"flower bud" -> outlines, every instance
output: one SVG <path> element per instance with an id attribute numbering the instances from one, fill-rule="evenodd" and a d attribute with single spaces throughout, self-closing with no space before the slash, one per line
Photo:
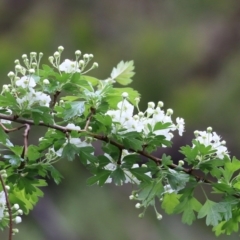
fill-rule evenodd
<path id="1" fill-rule="evenodd" d="M 158 213 L 157 215 L 157 219 L 160 220 L 163 218 L 161 214 Z"/>
<path id="2" fill-rule="evenodd" d="M 16 228 L 15 228 L 13 229 L 12 230 L 13 233 L 18 233 L 20 231 Z"/>
<path id="3" fill-rule="evenodd" d="M 162 101 L 159 101 L 157 105 L 157 106 L 161 108 L 162 106 L 163 108 L 164 104 Z"/>
<path id="4" fill-rule="evenodd" d="M 14 219 L 16 224 L 18 224 L 22 222 L 22 218 L 20 216 L 16 216 L 15 219 Z"/>
<path id="5" fill-rule="evenodd" d="M 54 54 L 54 57 L 57 58 L 60 56 L 60 53 L 56 51 Z"/>
<path id="6" fill-rule="evenodd" d="M 23 54 L 22 57 L 23 59 L 27 59 L 27 55 L 25 54 Z"/>
<path id="7" fill-rule="evenodd" d="M 139 203 L 138 203 L 134 206 L 138 209 L 142 207 L 143 206 Z"/>
<path id="8" fill-rule="evenodd" d="M 129 198 L 130 200 L 134 200 L 135 196 L 134 198 L 134 195 L 130 195 Z"/>
<path id="9" fill-rule="evenodd" d="M 98 68 L 98 66 L 99 66 L 97 62 L 94 62 L 93 64 L 93 68 Z"/>
<path id="10" fill-rule="evenodd" d="M 144 113 L 143 112 L 139 112 L 138 115 L 139 117 L 143 117 L 144 115 Z"/>
<path id="11" fill-rule="evenodd" d="M 79 62 L 79 66 L 82 67 L 86 64 L 85 63 L 84 60 L 80 60 Z"/>
<path id="12" fill-rule="evenodd" d="M 51 56 L 47 59 L 49 59 L 50 63 L 53 63 L 54 59 L 54 58 L 55 57 Z"/>
<path id="13" fill-rule="evenodd" d="M 22 66 L 18 64 L 18 65 L 15 66 L 15 70 L 17 71 L 21 71 L 22 70 Z"/>
<path id="14" fill-rule="evenodd" d="M 32 74 L 36 73 L 35 72 L 35 70 L 33 69 L 29 69 L 29 73 Z"/>
<path id="15" fill-rule="evenodd" d="M 167 115 L 169 115 L 169 116 L 173 114 L 173 110 L 171 109 L 167 109 Z"/>
<path id="16" fill-rule="evenodd" d="M 208 127 L 207 130 L 208 133 L 211 133 L 212 131 L 212 127 Z"/>
<path id="17" fill-rule="evenodd" d="M 81 55 L 81 51 L 80 50 L 76 50 L 75 53 L 76 56 L 80 56 Z"/>
<path id="18" fill-rule="evenodd" d="M 17 59 L 14 61 L 15 65 L 19 65 L 20 63 L 21 62 Z"/>
<path id="19" fill-rule="evenodd" d="M 199 131 L 197 130 L 196 131 L 195 129 L 194 134 L 196 137 L 199 135 Z"/>
<path id="20" fill-rule="evenodd" d="M 13 207 L 13 209 L 18 210 L 19 209 L 19 205 L 18 204 L 14 204 Z"/>
<path id="21" fill-rule="evenodd" d="M 178 163 L 179 166 L 183 166 L 184 165 L 184 161 L 183 160 L 179 160 Z"/>
<path id="22" fill-rule="evenodd" d="M 5 188 L 8 192 L 10 190 L 10 186 L 6 185 Z"/>
<path id="23" fill-rule="evenodd" d="M 35 58 L 37 55 L 37 53 L 35 52 L 31 52 L 30 55 L 31 58 Z"/>
<path id="24" fill-rule="evenodd" d="M 139 218 L 143 218 L 144 217 L 144 213 L 142 213 L 138 215 Z"/>
<path id="25" fill-rule="evenodd" d="M 93 54 L 89 54 L 88 56 L 89 58 L 93 58 Z"/>
<path id="26" fill-rule="evenodd" d="M 123 98 L 127 98 L 128 97 L 128 93 L 127 92 L 123 92 L 122 95 Z"/>
<path id="27" fill-rule="evenodd" d="M 40 59 L 43 55 L 43 53 L 41 51 L 39 54 Z"/>
<path id="28" fill-rule="evenodd" d="M 44 79 L 43 82 L 43 84 L 48 85 L 50 83 L 48 79 Z"/>
<path id="29" fill-rule="evenodd" d="M 23 210 L 22 209 L 18 209 L 17 214 L 22 215 L 23 215 Z"/>
<path id="30" fill-rule="evenodd" d="M 64 48 L 63 46 L 59 46 L 58 49 L 59 52 L 61 52 L 65 49 Z"/>
<path id="31" fill-rule="evenodd" d="M 154 108 L 155 107 L 155 103 L 153 102 L 148 102 L 148 108 Z"/>
<path id="32" fill-rule="evenodd" d="M 83 57 L 84 59 L 88 59 L 89 58 L 89 54 L 84 54 Z"/>
<path id="33" fill-rule="evenodd" d="M 11 78 L 15 76 L 14 72 L 10 71 L 8 74 L 8 78 L 9 77 Z"/>

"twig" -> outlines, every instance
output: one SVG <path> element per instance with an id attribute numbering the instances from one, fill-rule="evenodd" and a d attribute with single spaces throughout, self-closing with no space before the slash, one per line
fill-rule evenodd
<path id="1" fill-rule="evenodd" d="M 8 196 L 7 189 L 6 189 L 4 181 L 0 173 L 0 181 L 5 195 L 6 203 L 8 209 L 9 217 L 9 238 L 7 239 L 12 240 L 12 232 L 13 234 L 12 229 L 13 225 L 12 214 L 11 206 Z"/>
<path id="2" fill-rule="evenodd" d="M 24 127 L 26 126 L 22 125 L 24 126 L 20 126 L 15 128 L 10 129 L 6 128 L 0 121 L 0 126 L 2 127 L 5 132 L 6 133 L 13 132 L 19 130 Z"/>
<path id="3" fill-rule="evenodd" d="M 90 136 L 101 141 L 103 141 L 111 144 L 117 147 L 121 150 L 125 149 L 124 145 L 121 144 L 111 139 L 110 139 L 106 136 L 96 134 L 89 132 L 87 132 Z M 0 114 L 0 119 L 3 119 L 15 122 L 32 125 L 35 125 L 33 121 L 34 120 L 30 120 L 21 118 L 14 118 L 14 116 L 4 115 L 5 114 Z M 134 152 L 146 157 L 149 159 L 153 160 L 157 165 L 161 165 L 162 161 L 161 159 L 152 155 L 148 153 L 143 150 L 135 150 L 130 148 L 126 150 L 128 150 L 132 152 Z M 38 125 L 48 127 L 53 129 L 58 130 L 64 133 L 69 132 L 71 132 L 71 129 L 66 128 L 56 124 L 45 124 L 44 122 L 40 121 Z M 191 175 L 197 180 L 195 181 L 201 181 L 205 183 L 211 183 L 213 182 L 207 179 L 206 179 L 194 174 L 193 171 L 186 168 L 181 168 L 181 171 L 185 172 L 186 174 Z M 177 169 L 179 166 L 175 164 L 171 164 L 167 166 L 172 169 Z M 77 132 L 81 133 L 86 132 L 85 128 L 84 130 L 80 130 Z"/>
<path id="4" fill-rule="evenodd" d="M 54 95 L 53 96 L 53 100 L 52 101 L 50 109 L 51 107 L 51 112 L 52 114 L 55 104 L 56 106 L 57 99 L 61 92 L 60 91 L 56 91 Z"/>
<path id="5" fill-rule="evenodd" d="M 90 109 L 91 111 L 87 119 L 86 124 L 84 128 L 84 129 L 86 132 L 91 121 L 93 115 L 95 114 L 96 110 L 95 108 L 91 107 Z"/>
<path id="6" fill-rule="evenodd" d="M 28 136 L 30 129 L 30 125 L 29 124 L 25 124 L 26 129 L 25 130 L 23 135 L 24 139 L 24 147 L 23 156 L 22 157 L 24 158 L 26 156 L 28 148 Z"/>

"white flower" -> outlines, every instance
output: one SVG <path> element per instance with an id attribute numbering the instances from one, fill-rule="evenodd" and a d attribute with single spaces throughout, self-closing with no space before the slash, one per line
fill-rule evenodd
<path id="1" fill-rule="evenodd" d="M 71 138 L 69 141 L 69 143 L 74 145 L 79 148 L 89 146 L 91 146 L 91 144 L 86 142 L 87 141 L 83 141 L 79 138 Z M 68 143 L 68 140 L 66 140 L 66 141 L 63 145 L 63 147 L 56 151 L 52 148 L 51 150 L 58 156 L 61 157 L 62 155 L 63 150 L 64 146 Z"/>
<path id="2" fill-rule="evenodd" d="M 69 60 L 70 59 L 65 59 L 64 62 L 59 65 L 59 70 L 67 73 L 71 73 L 80 72 L 79 65 L 78 67 L 78 62 Z"/>
<path id="3" fill-rule="evenodd" d="M 224 146 L 225 142 L 226 141 L 221 141 L 221 140 L 220 136 L 216 134 L 216 132 L 211 133 L 213 132 L 201 131 L 195 131 L 196 135 L 196 140 L 200 142 L 200 143 L 205 145 L 206 146 L 211 146 L 212 150 L 215 150 L 216 152 L 216 157 L 217 157 L 223 160 L 224 156 L 229 156 L 227 148 Z M 194 145 L 193 146 L 194 148 Z"/>
<path id="4" fill-rule="evenodd" d="M 35 90 L 31 88 L 29 88 L 29 92 L 25 94 L 22 98 L 17 98 L 16 100 L 20 106 L 28 108 L 31 108 L 32 105 L 36 103 L 37 103 L 42 106 L 49 106 L 51 100 L 50 96 L 42 92 L 35 92 Z"/>
<path id="5" fill-rule="evenodd" d="M 6 199 L 4 191 L 1 191 L 0 194 L 0 221 L 4 216 L 4 212 L 6 203 Z"/>
<path id="6" fill-rule="evenodd" d="M 36 84 L 34 78 L 29 76 L 24 76 L 22 77 L 18 80 L 16 82 L 16 86 L 19 86 L 23 88 L 27 88 L 31 87 L 31 88 L 36 86 Z"/>
<path id="7" fill-rule="evenodd" d="M 66 127 L 67 128 L 69 129 L 78 131 L 82 129 L 78 126 L 76 126 L 72 123 L 68 123 Z"/>
<path id="8" fill-rule="evenodd" d="M 178 129 L 179 133 L 179 134 L 181 137 L 184 131 L 184 129 L 185 123 L 183 118 L 176 117 L 178 118 L 176 120 L 177 124 L 176 128 Z"/>

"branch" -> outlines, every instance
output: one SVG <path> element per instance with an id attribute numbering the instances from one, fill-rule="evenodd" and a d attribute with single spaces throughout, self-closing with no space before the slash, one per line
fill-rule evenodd
<path id="1" fill-rule="evenodd" d="M 117 147 L 121 150 L 127 149 L 123 145 L 111 139 L 110 139 L 106 136 L 96 134 L 89 132 L 88 132 L 84 129 L 77 132 L 81 133 L 86 132 L 92 137 L 99 140 L 104 142 L 109 143 Z M 30 120 L 22 118 L 17 118 L 17 119 L 12 116 L 1 114 L 0 115 L 0 119 L 3 119 L 15 122 L 22 123 L 30 125 L 35 125 L 33 121 L 34 120 Z M 126 150 L 128 150 L 132 152 L 134 152 L 146 157 L 147 158 L 153 160 L 157 165 L 161 165 L 162 161 L 161 159 L 152 155 L 148 153 L 143 150 L 135 150 L 130 148 Z M 42 126 L 58 130 L 64 133 L 71 132 L 72 130 L 62 126 L 55 124 L 45 124 L 44 122 L 40 121 L 38 126 Z M 213 182 L 209 180 L 201 177 L 193 173 L 192 169 L 185 168 L 181 168 L 182 171 L 189 175 L 192 175 L 196 180 L 197 181 L 201 181 L 208 184 L 212 183 Z M 180 167 L 179 166 L 175 164 L 171 164 L 167 166 L 172 169 L 176 169 Z"/>
<path id="2" fill-rule="evenodd" d="M 8 196 L 7 189 L 6 189 L 4 181 L 1 174 L 0 175 L 0 181 L 5 195 L 6 203 L 8 209 L 9 217 L 9 238 L 7 239 L 12 240 L 12 226 L 13 228 L 12 213 L 11 206 Z"/>

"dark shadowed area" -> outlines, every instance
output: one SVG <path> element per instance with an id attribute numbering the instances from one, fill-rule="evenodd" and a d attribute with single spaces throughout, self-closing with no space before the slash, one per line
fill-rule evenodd
<path id="1" fill-rule="evenodd" d="M 191 143 L 194 130 L 205 130 L 209 125 L 225 140 L 231 154 L 240 157 L 240 99 L 240 1 L 232 0 L 211 1 L 207 0 L 182 1 L 170 0 L 137 0 L 123 0 L 119 1 L 105 0 L 1 0 L 0 5 L 0 74 L 1 84 L 8 83 L 8 72 L 14 70 L 14 59 L 21 59 L 22 54 L 33 51 L 45 53 L 42 62 L 47 62 L 49 56 L 53 54 L 60 45 L 64 46 L 63 58 L 74 58 L 74 52 L 78 49 L 85 53 L 92 53 L 100 68 L 90 73 L 101 79 L 106 79 L 115 65 L 122 60 L 134 60 L 136 74 L 131 86 L 141 93 L 141 107 L 145 109 L 149 101 L 163 101 L 166 109 L 171 107 L 174 111 L 173 119 L 183 117 L 186 123 L 186 130 L 182 138 L 175 136 L 172 149 L 161 149 L 156 153 L 157 157 L 164 152 L 171 155 L 177 162 L 182 156 L 178 151 L 180 146 Z M 86 180 L 90 175 L 82 166 L 78 159 L 72 162 L 62 159 L 56 166 L 65 178 L 59 186 L 50 181 L 48 188 L 44 189 L 45 196 L 19 226 L 20 233 L 14 239 L 55 240 L 112 240 L 156 240 L 191 240 L 238 239 L 237 235 L 216 237 L 201 218 L 190 227 L 181 223 L 181 216 L 170 216 L 163 214 L 163 219 L 158 221 L 153 210 L 149 209 L 142 220 L 137 217 L 142 212 L 134 207 L 136 203 L 129 200 L 132 188 L 131 184 L 119 188 L 109 184 L 102 187 L 94 186 L 90 187 L 86 186 Z M 30 140 L 36 144 L 44 129 L 30 133 Z M 0 239 L 7 239 L 7 232 L 0 232 Z M 20 144 L 18 135 L 13 135 L 14 140 Z M 200 190 L 196 194 L 203 195 Z"/>

